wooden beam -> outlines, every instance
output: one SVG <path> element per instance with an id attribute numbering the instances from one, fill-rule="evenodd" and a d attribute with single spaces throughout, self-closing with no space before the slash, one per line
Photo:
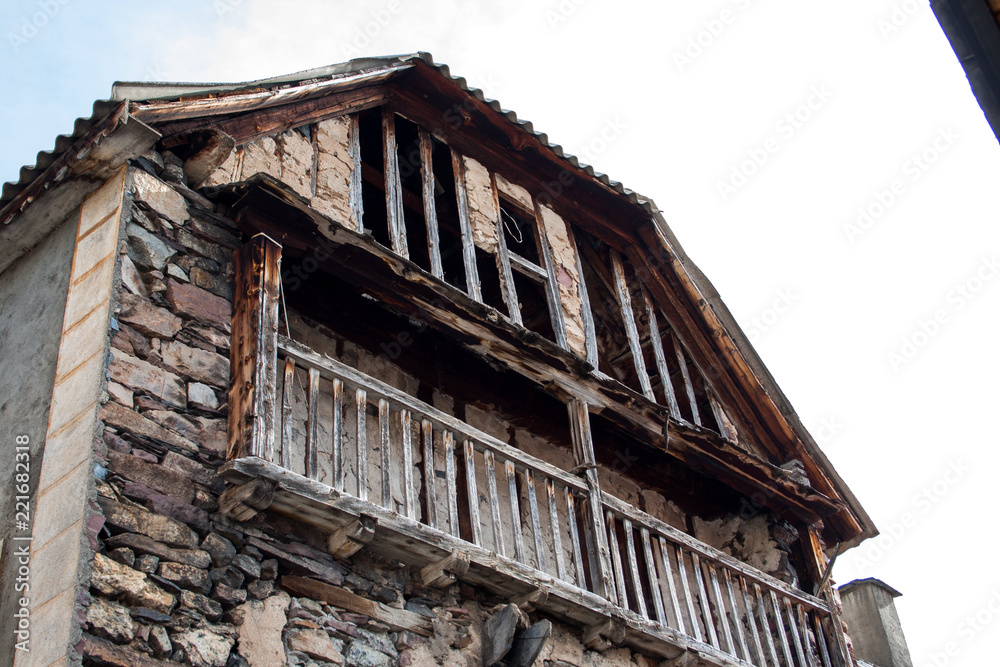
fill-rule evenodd
<path id="1" fill-rule="evenodd" d="M 219 497 L 219 511 L 225 515 L 237 521 L 247 521 L 269 507 L 273 500 L 275 488 L 273 483 L 262 479 L 255 479 L 244 484 L 226 489 Z"/>
<path id="2" fill-rule="evenodd" d="M 469 556 L 461 552 L 452 552 L 442 560 L 428 565 L 421 569 L 420 576 L 422 584 L 429 587 L 443 588 L 456 582 L 457 578 L 465 575 L 469 568 Z"/>
<path id="3" fill-rule="evenodd" d="M 377 522 L 375 518 L 367 515 L 362 515 L 356 520 L 349 523 L 339 530 L 329 536 L 327 543 L 327 549 L 332 557 L 346 559 L 353 555 L 371 541 L 374 536 Z"/>
<path id="4" fill-rule="evenodd" d="M 609 649 L 615 644 L 623 643 L 626 637 L 625 626 L 615 619 L 608 619 L 600 624 L 593 625 L 585 630 L 583 636 L 583 643 L 588 649 L 603 652 Z"/>
<path id="5" fill-rule="evenodd" d="M 279 265 L 282 247 L 264 234 L 257 234 L 235 254 L 235 282 L 230 357 L 230 369 L 227 458 L 232 459 L 251 455 L 273 460 L 275 435 L 274 414 L 277 356 L 278 308 L 280 292 L 280 274 Z"/>
<path id="6" fill-rule="evenodd" d="M 592 545 L 592 552 L 589 556 L 593 592 L 604 598 L 611 599 L 614 593 L 611 577 L 611 554 L 604 522 L 602 496 L 596 466 L 590 464 L 596 463 L 590 426 L 588 404 L 578 399 L 571 399 L 567 405 L 570 420 L 574 457 L 577 466 L 583 466 L 587 485 L 587 504 L 588 524 L 585 531 L 589 536 L 588 544 Z"/>
<path id="7" fill-rule="evenodd" d="M 443 268 L 441 256 L 439 228 L 436 210 L 435 195 L 435 179 L 433 171 L 433 141 L 431 136 L 421 127 L 418 131 L 421 168 L 422 197 L 425 222 L 427 230 L 428 248 L 432 275 L 442 280 L 444 279 Z"/>
<path id="8" fill-rule="evenodd" d="M 468 194 L 465 175 L 465 164 L 462 155 L 452 149 L 451 154 L 457 202 L 463 249 L 463 256 L 466 278 L 466 290 L 469 296 L 478 302 L 482 303 L 482 293 L 475 252 L 475 247 L 470 217 Z"/>
<path id="9" fill-rule="evenodd" d="M 398 255 L 405 258 L 409 257 L 404 216 L 404 208 L 402 200 L 402 188 L 400 179 L 398 153 L 394 115 L 389 109 L 382 108 L 383 160 L 385 184 L 385 193 L 388 229 L 392 250 Z"/>

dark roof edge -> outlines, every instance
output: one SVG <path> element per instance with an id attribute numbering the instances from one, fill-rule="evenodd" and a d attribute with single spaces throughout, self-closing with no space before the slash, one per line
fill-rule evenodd
<path id="1" fill-rule="evenodd" d="M 900 592 L 879 579 L 872 577 L 854 580 L 838 587 L 838 591 L 842 596 L 849 593 L 853 590 L 859 588 L 872 586 L 881 588 L 889 593 L 893 598 L 903 596 Z"/>

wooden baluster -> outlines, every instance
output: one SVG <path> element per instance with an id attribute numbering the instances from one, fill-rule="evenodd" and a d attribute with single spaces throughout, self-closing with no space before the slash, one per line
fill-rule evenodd
<path id="1" fill-rule="evenodd" d="M 616 588 L 618 603 L 622 609 L 629 609 L 620 549 L 617 536 L 616 523 L 614 516 L 609 509 L 605 516 L 605 523 L 607 528 L 609 548 L 611 554 L 613 567 L 615 590 Z"/>
<path id="2" fill-rule="evenodd" d="M 738 577 L 739 586 L 742 593 L 746 612 L 746 619 L 751 631 L 751 637 L 753 641 L 757 663 L 762 667 L 766 667 L 767 663 L 761 642 L 756 620 L 754 617 L 754 611 L 755 605 L 749 593 L 746 582 L 742 577 Z"/>
<path id="3" fill-rule="evenodd" d="M 797 621 L 790 602 L 787 598 L 783 598 L 784 606 L 788 623 L 788 630 L 792 637 L 794 650 L 799 661 L 799 665 L 803 667 L 807 667 L 807 664 L 800 635 Z"/>
<path id="4" fill-rule="evenodd" d="M 684 553 L 680 545 L 675 545 L 676 551 L 676 559 L 683 590 L 689 620 L 691 624 L 696 640 L 703 641 L 703 636 L 695 609 L 694 604 L 694 596 L 692 595 L 684 561 Z"/>
<path id="5" fill-rule="evenodd" d="M 505 543 L 501 519 L 495 469 L 495 457 L 492 450 L 487 449 L 483 452 L 487 475 L 487 488 L 490 510 L 495 552 L 501 555 L 506 555 Z"/>
<path id="6" fill-rule="evenodd" d="M 287 470 L 291 470 L 291 452 L 293 441 L 292 398 L 292 393 L 294 389 L 294 383 L 295 361 L 290 357 L 286 357 L 283 380 L 282 395 L 282 434 L 280 458 L 282 467 Z"/>
<path id="7" fill-rule="evenodd" d="M 712 562 L 706 561 L 706 565 L 708 572 L 713 594 L 716 602 L 717 616 L 723 631 L 723 636 L 726 641 L 726 651 L 732 655 L 736 655 L 736 650 L 729 624 L 727 612 L 716 570 Z"/>
<path id="8" fill-rule="evenodd" d="M 315 368 L 309 368 L 308 375 L 309 380 L 307 402 L 307 436 L 305 460 L 306 477 L 316 480 L 318 472 L 318 404 L 320 372 Z"/>
<path id="9" fill-rule="evenodd" d="M 457 498 L 458 494 L 457 489 L 455 457 L 454 435 L 451 431 L 445 430 L 444 435 L 445 458 L 446 472 L 446 486 L 449 524 L 450 533 L 456 537 L 460 537 L 459 520 Z"/>
<path id="10" fill-rule="evenodd" d="M 409 257 L 408 252 L 399 169 L 398 152 L 394 119 L 395 114 L 384 106 L 382 115 L 384 176 L 388 231 L 393 252 L 405 258 Z"/>
<path id="11" fill-rule="evenodd" d="M 657 321 L 654 304 L 643 286 L 641 292 L 649 323 L 651 343 L 658 372 L 663 389 L 669 414 L 674 419 L 680 418 L 680 412 L 662 344 L 662 338 Z"/>
<path id="12" fill-rule="evenodd" d="M 362 500 L 368 500 L 367 463 L 368 446 L 367 441 L 367 391 L 359 387 L 356 391 L 356 412 L 357 432 L 356 436 L 357 456 L 358 498 Z"/>
<path id="13" fill-rule="evenodd" d="M 473 536 L 473 543 L 478 546 L 483 546 L 483 539 L 479 508 L 479 500 L 477 486 L 475 464 L 475 452 L 472 440 L 466 439 L 464 442 L 464 450 L 465 456 L 467 491 L 469 504 L 470 520 Z"/>
<path id="14" fill-rule="evenodd" d="M 534 472 L 529 468 L 525 468 L 524 473 L 524 480 L 527 492 L 529 507 L 529 513 L 531 521 L 536 559 L 536 566 L 539 571 L 547 572 L 544 543 L 542 536 L 542 529 L 537 501 L 534 477 Z"/>
<path id="15" fill-rule="evenodd" d="M 568 518 L 568 524 L 572 548 L 573 559 L 575 571 L 575 579 L 578 586 L 583 589 L 587 589 L 586 578 L 582 557 L 582 547 L 578 529 L 573 491 L 568 487 L 564 487 L 564 492 L 567 506 Z"/>
<path id="16" fill-rule="evenodd" d="M 394 511 L 391 484 L 392 475 L 391 464 L 391 445 L 389 415 L 390 413 L 389 404 L 386 399 L 379 399 L 379 420 L 381 463 L 382 493 L 382 506 L 389 511 Z"/>
<path id="17" fill-rule="evenodd" d="M 545 483 L 546 494 L 548 501 L 550 524 L 551 533 L 553 537 L 553 552 L 556 565 L 556 574 L 558 578 L 565 581 L 569 581 L 562 551 L 561 538 L 561 525 L 559 520 L 558 511 L 554 481 L 550 478 L 546 478 Z"/>
<path id="18" fill-rule="evenodd" d="M 343 450 L 343 412 L 344 408 L 343 399 L 343 382 L 339 379 L 333 379 L 333 423 L 332 427 L 333 447 L 332 455 L 333 475 L 333 487 L 338 492 L 344 492 L 344 470 L 345 466 Z"/>
<path id="19" fill-rule="evenodd" d="M 781 614 L 780 606 L 775 592 L 771 589 L 769 595 L 780 642 L 780 646 L 787 665 L 793 665 L 791 651 Z"/>
<path id="20" fill-rule="evenodd" d="M 416 519 L 415 506 L 415 497 L 413 481 L 412 427 L 412 420 L 410 411 L 406 409 L 400 409 L 400 419 L 402 435 L 403 465 L 404 505 L 404 512 L 407 518 Z"/>
<path id="21" fill-rule="evenodd" d="M 753 588 L 755 593 L 756 605 L 761 627 L 765 638 L 769 654 L 773 665 L 777 667 L 779 664 L 769 620 L 768 621 L 766 606 L 758 584 L 754 583 Z"/>
<path id="22" fill-rule="evenodd" d="M 692 568 L 694 573 L 702 615 L 708 634 L 711 644 L 716 648 L 720 648 L 714 619 L 708 599 L 699 557 L 693 551 L 690 555 L 692 560 Z"/>
<path id="23" fill-rule="evenodd" d="M 525 563 L 524 547 L 519 506 L 519 501 L 516 482 L 516 469 L 513 461 L 507 459 L 504 465 L 506 477 L 508 484 L 509 501 L 511 518 L 511 528 L 514 541 L 515 553 L 516 560 L 521 563 Z"/>
<path id="24" fill-rule="evenodd" d="M 669 596 L 674 620 L 674 628 L 686 635 L 685 624 L 679 603 L 674 578 L 673 570 L 670 559 L 671 546 L 662 537 L 657 535 L 653 543 L 654 550 L 659 554 L 658 559 L 662 566 L 660 575 L 661 589 L 665 586 Z"/>
<path id="25" fill-rule="evenodd" d="M 620 255 L 612 249 L 610 253 L 613 271 L 620 309 L 636 371 L 642 392 L 650 400 L 655 402 L 655 397 L 652 390 L 646 367 L 634 314 L 630 292 L 629 292 Z"/>
<path id="26" fill-rule="evenodd" d="M 439 528 L 437 516 L 436 471 L 435 473 L 433 440 L 434 434 L 433 423 L 424 418 L 421 423 L 423 446 L 423 457 L 424 477 L 427 511 L 427 525 L 433 528 Z"/>
<path id="27" fill-rule="evenodd" d="M 810 667 L 818 667 L 812 645 L 811 636 L 811 629 L 809 625 L 807 612 L 805 612 L 801 604 L 796 604 L 795 607 L 797 615 L 799 631 L 803 641 L 803 649 L 806 656 L 806 664 Z"/>
<path id="28" fill-rule="evenodd" d="M 466 187 L 464 158 L 453 150 L 451 152 L 459 219 L 463 248 L 463 259 L 465 267 L 467 292 L 471 298 L 478 302 L 482 303 L 482 296 L 481 285 L 478 273 L 473 236 L 469 211 L 468 193 Z"/>
<path id="29" fill-rule="evenodd" d="M 628 519 L 624 519 L 623 523 L 626 539 L 626 553 L 628 560 L 633 593 L 639 613 L 644 618 L 648 619 L 649 617 L 644 595 L 642 589 L 642 583 L 639 574 L 636 550 L 634 540 L 634 534 L 632 522 Z"/>
<path id="30" fill-rule="evenodd" d="M 677 337 L 671 333 L 671 338 L 674 350 L 681 372 L 686 394 L 690 408 L 693 422 L 697 425 L 701 426 L 701 420 L 693 387 L 688 369 L 685 353 Z"/>
<path id="31" fill-rule="evenodd" d="M 822 625 L 818 616 L 814 614 L 813 619 L 813 623 L 816 635 L 816 640 L 819 647 L 820 656 L 824 667 L 832 667 L 830 655 L 825 634 Z"/>
<path id="32" fill-rule="evenodd" d="M 743 659 L 749 661 L 751 660 L 748 649 L 736 597 L 734 594 L 732 580 L 729 569 L 723 566 L 722 570 L 731 611 L 731 621 L 736 631 L 738 644 L 742 652 Z"/>
<path id="33" fill-rule="evenodd" d="M 421 165 L 422 191 L 424 214 L 426 224 L 429 256 L 432 275 L 440 279 L 444 279 L 439 236 L 439 226 L 436 213 L 435 194 L 435 181 L 433 173 L 433 141 L 428 132 L 422 128 L 418 130 Z"/>
<path id="34" fill-rule="evenodd" d="M 657 574 L 657 568 L 652 549 L 650 534 L 649 530 L 643 526 L 640 532 L 642 543 L 644 560 L 646 568 L 649 588 L 651 592 L 654 612 L 657 621 L 662 625 L 667 626 L 667 621 Z"/>

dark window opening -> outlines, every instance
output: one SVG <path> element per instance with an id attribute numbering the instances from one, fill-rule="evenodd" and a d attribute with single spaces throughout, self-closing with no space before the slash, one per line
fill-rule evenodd
<path id="1" fill-rule="evenodd" d="M 435 205 L 438 224 L 441 256 L 445 282 L 467 293 L 467 286 L 461 232 L 455 187 L 455 179 L 452 165 L 451 150 L 447 145 L 433 138 L 433 171 L 435 182 Z"/>
<path id="2" fill-rule="evenodd" d="M 544 285 L 516 271 L 512 271 L 513 278 L 523 325 L 527 329 L 531 330 L 550 340 L 555 340 L 555 334 L 552 324 L 549 302 Z"/>
<path id="3" fill-rule="evenodd" d="M 494 308 L 500 312 L 506 314 L 508 310 L 502 294 L 498 270 L 495 256 L 482 250 L 478 246 L 475 250 L 477 265 L 480 281 L 482 297 L 482 302 Z"/>
<path id="4" fill-rule="evenodd" d="M 387 219 L 383 153 L 382 111 L 379 107 L 359 112 L 359 138 L 362 167 L 362 198 L 364 210 L 363 223 L 366 233 L 370 233 L 375 240 L 386 248 L 391 248 Z"/>
<path id="5" fill-rule="evenodd" d="M 395 126 L 397 145 L 398 163 L 404 210 L 404 218 L 409 258 L 426 271 L 430 272 L 431 268 L 429 256 L 422 190 L 422 180 L 419 141 L 419 133 L 417 125 L 397 115 L 395 119 Z"/>
<path id="6" fill-rule="evenodd" d="M 542 266 L 538 244 L 538 236 L 536 232 L 536 223 L 534 215 L 501 194 L 499 198 L 501 220 L 508 251 L 516 254 L 522 258 L 538 266 Z"/>

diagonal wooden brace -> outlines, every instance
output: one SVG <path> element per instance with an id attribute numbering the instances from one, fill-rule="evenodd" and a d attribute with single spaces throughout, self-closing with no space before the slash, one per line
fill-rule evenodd
<path id="1" fill-rule="evenodd" d="M 425 586 L 441 588 L 449 585 L 455 582 L 458 576 L 464 575 L 469 570 L 469 560 L 468 555 L 460 552 L 452 552 L 439 562 L 428 565 L 421 570 L 421 580 Z"/>
<path id="2" fill-rule="evenodd" d="M 327 549 L 331 556 L 338 558 L 349 558 L 371 541 L 374 536 L 377 522 L 375 518 L 367 515 L 361 515 L 358 519 L 344 526 L 332 534 L 327 541 Z"/>
<path id="3" fill-rule="evenodd" d="M 231 487 L 223 492 L 219 498 L 220 511 L 225 515 L 237 521 L 247 521 L 269 507 L 274 497 L 275 486 L 271 481 L 260 479 L 255 479 L 239 486 Z"/>

